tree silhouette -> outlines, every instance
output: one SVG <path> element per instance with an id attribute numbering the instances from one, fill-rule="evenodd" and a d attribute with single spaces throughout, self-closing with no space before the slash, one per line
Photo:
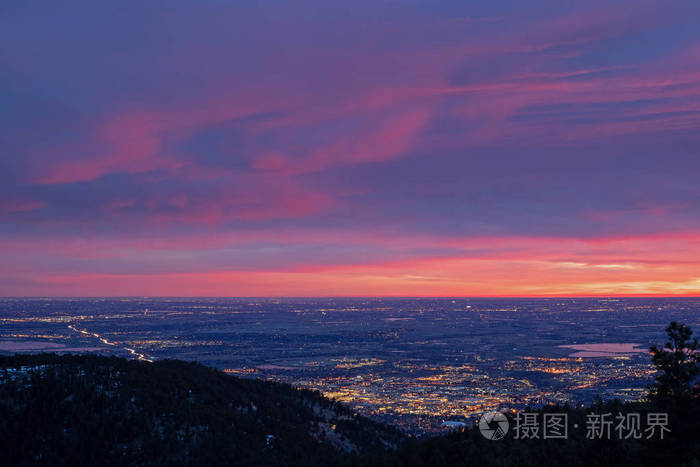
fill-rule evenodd
<path id="1" fill-rule="evenodd" d="M 663 405 L 671 405 L 675 406 L 684 405 L 696 398 L 700 393 L 697 379 L 700 372 L 700 358 L 699 345 L 696 337 L 691 340 L 692 330 L 687 326 L 674 321 L 665 329 L 669 339 L 662 348 L 655 346 L 650 347 L 653 363 L 660 372 L 656 377 L 656 382 L 651 386 L 650 398 Z"/>

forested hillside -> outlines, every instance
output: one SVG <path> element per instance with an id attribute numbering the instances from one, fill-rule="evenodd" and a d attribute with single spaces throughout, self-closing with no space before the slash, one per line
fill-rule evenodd
<path id="1" fill-rule="evenodd" d="M 334 465 L 353 454 L 366 454 L 397 446 L 404 438 L 401 432 L 356 415 L 346 407 L 327 399 L 317 392 L 297 389 L 286 384 L 238 378 L 198 364 L 171 360 L 152 363 L 118 358 L 43 354 L 0 358 L 0 444 L 3 454 L 3 465 L 288 465 Z"/>

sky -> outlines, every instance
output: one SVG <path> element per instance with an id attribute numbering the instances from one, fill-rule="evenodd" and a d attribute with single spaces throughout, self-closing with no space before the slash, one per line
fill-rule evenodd
<path id="1" fill-rule="evenodd" d="M 700 295 L 700 4 L 697 0 L 489 1 L 239 1 L 95 2 L 6 0 L 0 3 L 0 296 L 547 296 Z"/>

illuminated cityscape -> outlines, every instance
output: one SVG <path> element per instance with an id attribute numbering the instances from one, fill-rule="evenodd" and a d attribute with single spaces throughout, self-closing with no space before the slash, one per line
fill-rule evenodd
<path id="1" fill-rule="evenodd" d="M 318 390 L 368 416 L 400 426 L 409 432 L 420 433 L 442 430 L 445 421 L 468 422 L 485 410 L 534 407 L 550 403 L 591 403 L 596 397 L 635 400 L 644 395 L 653 373 L 647 350 L 651 343 L 662 342 L 664 326 L 674 318 L 700 328 L 700 300 L 696 299 L 31 299 L 3 299 L 0 303 L 0 350 L 4 352 L 95 352 L 148 360 L 175 358 L 198 361 L 235 375 L 283 381 L 299 386 Z"/>

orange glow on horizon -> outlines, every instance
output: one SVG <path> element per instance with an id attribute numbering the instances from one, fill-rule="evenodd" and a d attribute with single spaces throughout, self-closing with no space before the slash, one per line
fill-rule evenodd
<path id="1" fill-rule="evenodd" d="M 12 271 L 14 281 L 30 284 L 22 287 L 0 286 L 0 295 L 13 296 L 189 296 L 308 297 L 349 296 L 511 297 L 680 296 L 700 296 L 700 259 L 700 237 L 689 235 L 669 235 L 628 238 L 585 239 L 573 238 L 502 237 L 450 239 L 402 239 L 415 248 L 442 245 L 463 248 L 464 254 L 459 256 L 411 258 L 402 260 L 369 262 L 362 264 L 335 264 L 323 265 L 303 262 L 275 269 L 240 270 L 197 270 L 178 272 L 164 270 L 151 273 L 85 273 Z M 114 252 L 127 259 L 155 251 L 164 255 L 182 251 L 183 244 L 177 243 L 163 250 L 153 249 L 150 243 L 125 245 Z M 76 246 L 67 243 L 52 245 L 49 251 L 31 243 L 19 241 L 14 247 L 19 251 L 37 251 L 41 254 L 74 257 Z M 82 244 L 81 251 L 87 257 L 100 257 L 98 253 L 110 255 L 103 240 Z M 362 241 L 375 245 L 388 245 L 382 237 L 368 237 Z M 348 238 L 327 236 L 325 242 L 344 244 Z M 302 244 L 303 239 L 292 237 L 286 244 Z M 232 242 L 245 245 L 246 239 Z"/>

